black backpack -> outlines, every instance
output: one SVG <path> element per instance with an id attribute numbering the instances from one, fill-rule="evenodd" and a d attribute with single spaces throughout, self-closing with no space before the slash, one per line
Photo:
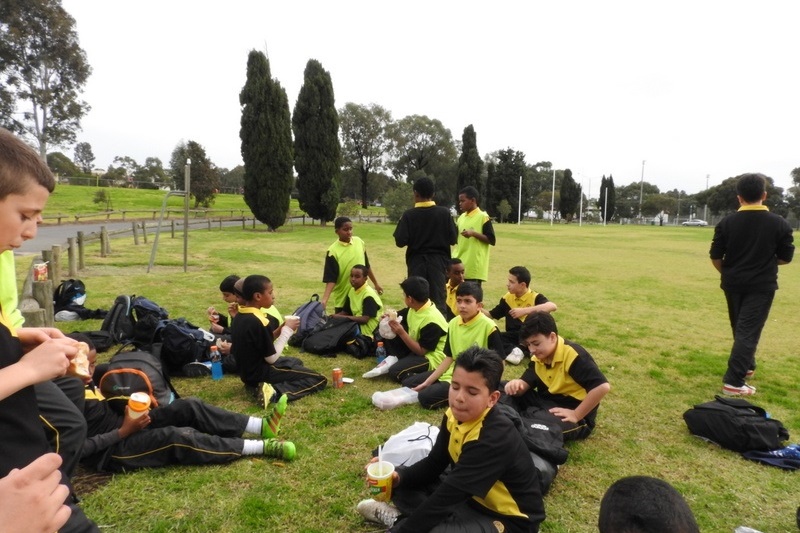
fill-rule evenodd
<path id="1" fill-rule="evenodd" d="M 325 355 L 346 350 L 347 343 L 354 340 L 358 331 L 358 324 L 348 318 L 344 317 L 333 316 L 328 318 L 325 322 L 320 323 L 302 342 L 302 349 L 307 352 L 319 355 Z"/>
<path id="2" fill-rule="evenodd" d="M 184 367 L 191 363 L 208 361 L 208 354 L 212 341 L 207 340 L 203 331 L 183 318 L 160 322 L 155 337 L 160 344 L 160 357 L 169 375 L 185 375 Z"/>
<path id="3" fill-rule="evenodd" d="M 53 299 L 54 307 L 54 311 L 57 312 L 64 309 L 72 303 L 75 298 L 86 294 L 85 284 L 79 279 L 68 279 L 61 282 L 54 291 Z"/>
<path id="4" fill-rule="evenodd" d="M 789 439 L 789 433 L 780 421 L 767 417 L 765 410 L 741 398 L 729 398 L 715 395 L 716 400 L 697 405 L 685 412 L 683 416 L 690 432 L 694 435 L 734 451 L 741 452 L 756 450 L 774 450 L 782 447 L 781 442 Z"/>
<path id="5" fill-rule="evenodd" d="M 292 313 L 300 318 L 300 323 L 298 329 L 289 339 L 288 344 L 294 347 L 301 347 L 305 339 L 319 324 L 325 320 L 325 308 L 319 300 L 319 294 L 313 294 L 309 301 L 303 304 Z"/>
<path id="6" fill-rule="evenodd" d="M 114 355 L 110 360 L 107 371 L 100 380 L 99 387 L 101 392 L 110 406 L 119 413 L 123 414 L 130 395 L 135 392 L 145 392 L 151 397 L 151 407 L 167 405 L 179 397 L 168 377 L 164 372 L 158 356 L 144 351 L 122 351 Z"/>
<path id="7" fill-rule="evenodd" d="M 149 350 L 155 341 L 156 333 L 161 322 L 168 319 L 169 315 L 166 310 L 148 298 L 141 296 L 133 296 L 131 299 L 131 309 L 134 319 L 134 324 L 133 343 L 140 349 Z"/>
<path id="8" fill-rule="evenodd" d="M 134 337 L 134 330 L 135 320 L 132 314 L 132 308 L 131 297 L 128 295 L 121 295 L 116 297 L 112 306 L 103 321 L 101 327 L 101 331 L 108 332 L 114 344 L 125 343 L 131 341 Z"/>

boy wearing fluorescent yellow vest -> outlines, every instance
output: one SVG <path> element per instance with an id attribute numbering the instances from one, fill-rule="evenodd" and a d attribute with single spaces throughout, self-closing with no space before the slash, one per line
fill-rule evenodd
<path id="1" fill-rule="evenodd" d="M 351 288 L 345 299 L 343 309 L 338 315 L 346 317 L 359 324 L 361 335 L 373 338 L 373 332 L 377 327 L 383 311 L 383 305 L 381 299 L 376 290 L 369 286 L 366 282 L 369 270 L 365 265 L 356 264 L 351 270 L 350 279 Z"/>
<path id="2" fill-rule="evenodd" d="M 389 320 L 389 326 L 396 335 L 395 338 L 384 341 L 389 354 L 397 356 L 399 360 L 389 368 L 388 373 L 390 378 L 409 387 L 416 386 L 419 382 L 406 381 L 418 374 L 434 370 L 443 361 L 447 329 L 447 322 L 442 314 L 429 298 L 429 285 L 427 280 L 418 276 L 411 276 L 399 284 L 404 294 L 404 301 L 407 307 L 398 312 L 398 316 L 402 317 L 401 321 Z"/>
<path id="3" fill-rule="evenodd" d="M 488 279 L 490 247 L 496 245 L 496 238 L 493 228 L 491 217 L 478 207 L 478 192 L 475 187 L 467 186 L 460 191 L 458 197 L 459 207 L 462 212 L 457 221 L 458 236 L 456 249 L 453 255 L 463 261 L 466 272 L 465 281 L 473 281 L 480 284 Z"/>
<path id="4" fill-rule="evenodd" d="M 532 361 L 521 377 L 507 382 L 504 392 L 512 397 L 512 404 L 521 411 L 533 405 L 546 409 L 555 417 L 562 427 L 564 440 L 586 439 L 593 430 L 600 401 L 610 391 L 610 385 L 592 357 L 584 348 L 558 335 L 555 321 L 551 314 L 544 312 L 537 312 L 528 316 L 520 332 L 520 338 L 530 350 Z"/>
<path id="5" fill-rule="evenodd" d="M 383 292 L 371 268 L 364 241 L 360 238 L 353 235 L 353 223 L 349 217 L 337 217 L 334 221 L 335 232 L 339 238 L 327 250 L 322 281 L 326 284 L 324 293 L 321 301 L 326 308 L 330 297 L 333 296 L 334 306 L 334 313 L 338 313 L 343 309 L 345 299 L 350 289 L 349 277 L 352 267 L 358 264 L 365 265 L 368 270 L 368 275 L 379 295 Z"/>
<path id="6" fill-rule="evenodd" d="M 450 321 L 444 351 L 445 358 L 433 371 L 420 374 L 409 379 L 418 393 L 418 399 L 421 406 L 430 409 L 436 409 L 447 405 L 448 393 L 456 355 L 473 346 L 488 348 L 502 354 L 502 339 L 495 323 L 480 312 L 483 296 L 482 288 L 474 282 L 463 282 L 456 291 L 459 316 Z"/>

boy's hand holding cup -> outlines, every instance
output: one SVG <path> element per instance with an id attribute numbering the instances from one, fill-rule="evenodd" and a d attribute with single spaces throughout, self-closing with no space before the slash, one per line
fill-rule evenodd
<path id="1" fill-rule="evenodd" d="M 288 327 L 293 331 L 295 331 L 299 328 L 300 322 L 300 317 L 296 315 L 284 315 L 284 325 Z"/>
<path id="2" fill-rule="evenodd" d="M 366 468 L 367 472 L 367 481 L 371 498 L 377 501 L 387 502 L 391 500 L 392 490 L 392 486 L 400 480 L 393 464 L 387 461 L 381 461 L 375 456 Z"/>

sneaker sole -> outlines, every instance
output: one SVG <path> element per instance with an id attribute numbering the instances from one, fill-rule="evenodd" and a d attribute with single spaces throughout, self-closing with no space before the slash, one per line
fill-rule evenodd
<path id="1" fill-rule="evenodd" d="M 729 388 L 723 387 L 722 392 L 724 395 L 731 396 L 752 396 L 756 394 L 756 389 L 750 386 L 746 386 L 742 388 Z"/>

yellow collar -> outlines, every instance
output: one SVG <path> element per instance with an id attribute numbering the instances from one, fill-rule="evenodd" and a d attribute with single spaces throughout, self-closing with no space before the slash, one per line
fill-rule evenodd
<path id="1" fill-rule="evenodd" d="M 762 204 L 751 204 L 749 205 L 743 205 L 737 210 L 740 211 L 769 211 L 768 207 Z"/>
<path id="2" fill-rule="evenodd" d="M 430 200 L 432 201 L 428 201 L 416 202 L 414 206 L 415 207 L 431 207 L 436 205 L 435 201 Z"/>

